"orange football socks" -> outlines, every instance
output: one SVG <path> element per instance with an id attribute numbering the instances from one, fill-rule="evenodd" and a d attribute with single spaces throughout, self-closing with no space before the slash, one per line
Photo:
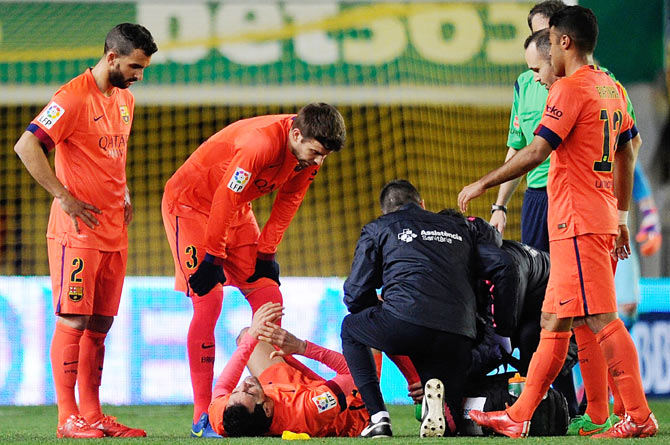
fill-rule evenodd
<path id="1" fill-rule="evenodd" d="M 99 397 L 99 389 L 101 382 L 105 350 L 104 342 L 106 337 L 106 333 L 96 332 L 86 329 L 80 341 L 79 356 L 78 381 L 80 412 L 90 425 L 103 417 Z"/>
<path id="2" fill-rule="evenodd" d="M 74 392 L 74 388 L 76 383 L 79 358 L 79 343 L 84 331 L 75 329 L 57 321 L 51 345 L 50 355 L 53 375 L 57 398 L 59 420 L 58 422 L 59 426 L 63 424 L 71 414 L 79 414 Z"/>
<path id="3" fill-rule="evenodd" d="M 531 360 L 524 390 L 519 398 L 507 411 L 510 418 L 517 422 L 530 420 L 535 410 L 562 367 L 566 357 L 572 332 L 552 332 L 542 329 L 538 347 Z"/>
<path id="4" fill-rule="evenodd" d="M 617 415 L 622 420 L 625 414 L 625 409 L 621 397 L 620 393 L 612 376 L 609 372 L 607 373 L 608 379 L 608 385 L 613 397 L 613 407 L 612 412 Z"/>
<path id="5" fill-rule="evenodd" d="M 596 335 L 616 387 L 620 393 L 626 413 L 631 416 L 634 423 L 642 423 L 647 420 L 650 413 L 642 384 L 639 368 L 638 355 L 633 341 L 621 320 L 617 319 L 608 324 Z"/>
<path id="6" fill-rule="evenodd" d="M 215 289 L 201 297 L 196 295 L 191 296 L 194 311 L 187 335 L 187 344 L 191 381 L 194 399 L 193 423 L 197 422 L 202 414 L 206 412 L 211 401 L 214 363 L 215 359 L 215 326 L 221 311 L 223 295 L 223 289 Z"/>
<path id="7" fill-rule="evenodd" d="M 587 325 L 582 325 L 573 329 L 578 347 L 578 355 L 581 374 L 583 379 L 587 402 L 586 412 L 594 424 L 602 424 L 606 422 L 609 413 L 608 408 L 607 373 L 608 375 L 607 365 L 601 349 L 596 339 L 595 335 Z"/>
<path id="8" fill-rule="evenodd" d="M 264 304 L 270 302 L 283 304 L 283 297 L 279 288 L 280 287 L 275 284 L 269 286 L 258 288 L 246 295 L 246 298 L 251 307 L 253 314 Z M 281 319 L 275 323 L 281 325 Z"/>

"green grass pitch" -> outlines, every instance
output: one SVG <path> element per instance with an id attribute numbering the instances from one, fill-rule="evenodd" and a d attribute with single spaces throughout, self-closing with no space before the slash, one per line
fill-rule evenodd
<path id="1" fill-rule="evenodd" d="M 0 406 L 0 444 L 36 444 L 99 443 L 122 442 L 132 444 L 164 444 L 198 443 L 196 441 L 217 441 L 212 439 L 191 439 L 189 435 L 192 406 L 188 405 L 148 405 L 146 406 L 105 406 L 105 413 L 117 416 L 120 421 L 131 426 L 146 428 L 149 437 L 142 439 L 117 439 L 109 438 L 93 440 L 72 440 L 56 439 L 56 418 L 57 412 L 55 406 L 24 407 Z M 511 439 L 500 437 L 472 438 L 472 437 L 421 439 L 417 436 L 419 424 L 413 417 L 413 406 L 389 406 L 393 424 L 394 438 L 377 440 L 373 443 L 392 442 L 406 444 L 456 443 L 464 445 L 473 444 L 484 444 L 488 445 L 509 444 Z M 649 401 L 651 406 L 659 422 L 660 431 L 657 436 L 642 440 L 645 445 L 670 443 L 670 399 Z M 527 439 L 525 443 L 539 443 L 553 445 L 572 445 L 576 442 L 592 443 L 593 439 L 574 437 L 539 437 Z M 246 438 L 244 439 L 224 439 L 224 443 L 255 444 L 280 443 L 280 438 Z M 363 439 L 355 438 L 336 438 L 320 439 L 313 439 L 308 443 L 362 443 Z"/>

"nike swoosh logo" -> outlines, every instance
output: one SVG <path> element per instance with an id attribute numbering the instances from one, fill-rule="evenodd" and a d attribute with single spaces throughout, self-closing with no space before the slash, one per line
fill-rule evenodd
<path id="1" fill-rule="evenodd" d="M 604 427 L 599 427 L 592 430 L 584 430 L 583 426 L 582 428 L 580 428 L 578 432 L 580 436 L 587 436 L 595 434 L 604 429 Z"/>
<path id="2" fill-rule="evenodd" d="M 204 428 L 202 429 L 198 432 L 193 431 L 193 428 L 191 431 L 192 434 L 197 437 L 201 437 L 203 434 Z"/>
<path id="3" fill-rule="evenodd" d="M 63 364 L 64 366 L 68 366 L 69 365 L 78 363 L 78 359 L 77 361 L 65 362 Z"/>
<path id="4" fill-rule="evenodd" d="M 98 117 L 94 117 L 93 120 L 97 122 L 97 121 L 103 117 L 104 117 L 104 113 L 103 115 L 101 115 Z"/>
<path id="5" fill-rule="evenodd" d="M 201 344 L 202 349 L 209 349 L 214 347 L 216 345 L 214 344 L 207 345 L 203 343 L 204 344 Z"/>
<path id="6" fill-rule="evenodd" d="M 574 298 L 564 301 L 559 302 L 559 305 L 562 306 L 574 300 Z"/>

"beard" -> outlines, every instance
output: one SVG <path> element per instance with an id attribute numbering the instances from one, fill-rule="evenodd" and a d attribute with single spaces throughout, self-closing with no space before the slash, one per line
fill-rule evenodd
<path id="1" fill-rule="evenodd" d="M 133 77 L 129 78 L 125 78 L 117 64 L 117 67 L 109 72 L 109 81 L 113 86 L 121 89 L 125 89 L 129 87 L 131 81 L 133 82 L 137 80 L 137 79 Z"/>

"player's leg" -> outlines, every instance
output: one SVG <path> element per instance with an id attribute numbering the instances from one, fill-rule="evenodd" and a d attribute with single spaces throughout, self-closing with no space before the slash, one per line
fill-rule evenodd
<path id="1" fill-rule="evenodd" d="M 102 437 L 103 433 L 91 427 L 80 414 L 75 397 L 74 388 L 78 377 L 80 344 L 87 322 L 93 310 L 94 275 L 83 267 L 87 263 L 94 271 L 96 258 L 89 258 L 86 254 L 89 249 L 74 249 L 64 246 L 52 239 L 48 239 L 49 264 L 52 284 L 54 307 L 58 319 L 56 323 L 50 351 L 51 362 L 59 415 L 57 437 L 88 438 Z"/>
<path id="2" fill-rule="evenodd" d="M 580 282 L 581 266 L 578 253 L 573 239 L 552 241 L 550 251 L 552 267 L 542 310 L 541 332 L 539 345 L 531 360 L 524 390 L 516 403 L 505 411 L 489 413 L 471 411 L 470 416 L 481 425 L 486 426 L 511 437 L 525 437 L 528 432 L 530 419 L 545 393 L 562 368 L 569 346 L 573 316 L 583 315 L 583 308 Z"/>
<path id="3" fill-rule="evenodd" d="M 96 276 L 96 282 L 94 306 L 94 314 L 90 318 L 80 344 L 80 366 L 78 386 L 81 412 L 91 426 L 100 430 L 108 437 L 146 437 L 145 430 L 128 427 L 116 421 L 115 417 L 106 415 L 102 412 L 99 396 L 99 389 L 101 384 L 104 364 L 105 347 L 104 343 L 119 308 L 126 268 L 127 258 L 127 249 L 115 252 L 102 252 Z"/>
<path id="4" fill-rule="evenodd" d="M 208 220 L 200 214 L 194 214 L 191 219 L 169 214 L 165 196 L 162 205 L 162 214 L 166 233 L 175 264 L 175 290 L 182 291 L 190 298 L 194 310 L 187 336 L 187 345 L 190 373 L 194 399 L 192 436 L 201 437 L 220 437 L 212 432 L 207 417 L 207 411 L 211 398 L 215 352 L 214 328 L 220 314 L 223 297 L 223 287 L 218 283 L 207 295 L 199 296 L 192 293 L 188 284 L 188 279 L 197 269 L 205 254 L 202 238 Z"/>
<path id="5" fill-rule="evenodd" d="M 546 189 L 538 189 L 528 188 L 525 193 L 522 205 L 521 224 L 522 222 L 521 237 L 521 241 L 525 244 L 542 251 L 549 252 L 549 242 L 547 221 L 548 207 L 548 199 Z"/>
<path id="6" fill-rule="evenodd" d="M 578 416 L 572 421 L 568 430 L 568 435 L 584 435 L 588 433 L 598 433 L 603 428 L 607 429 L 611 425 L 607 423 L 609 414 L 607 384 L 607 364 L 595 336 L 582 319 L 575 321 L 574 333 L 577 341 L 580 370 L 583 378 L 587 403 L 585 416 Z"/>
<path id="7" fill-rule="evenodd" d="M 420 433 L 421 437 L 430 437 L 456 434 L 461 423 L 463 415 L 462 410 L 462 403 L 468 376 L 467 372 L 471 365 L 473 341 L 468 338 L 460 335 L 434 330 L 430 330 L 430 341 L 417 342 L 416 351 L 409 355 L 424 385 L 424 391 L 422 423 Z M 443 397 L 430 401 L 439 395 L 438 384 L 442 385 Z"/>
<path id="8" fill-rule="evenodd" d="M 257 247 L 260 231 L 254 215 L 250 208 L 246 207 L 236 216 L 235 225 L 230 229 L 228 245 L 226 251 L 228 256 L 224 262 L 224 268 L 227 278 L 226 285 L 237 286 L 244 295 L 251 307 L 253 313 L 264 304 L 270 302 L 283 304 L 283 297 L 278 284 L 270 278 L 263 277 L 252 282 L 246 281 L 254 274 L 258 251 Z"/>
<path id="9" fill-rule="evenodd" d="M 645 437 L 655 435 L 658 430 L 658 425 L 648 406 L 641 379 L 637 351 L 629 333 L 620 319 L 616 317 L 616 312 L 602 315 L 589 320 L 589 327 L 597 331 L 596 338 L 602 350 L 615 386 L 619 392 L 626 414 L 623 420 L 606 433 L 593 437 L 615 437 L 619 438 L 636 437 Z M 596 319 L 597 323 L 592 322 Z"/>
<path id="10" fill-rule="evenodd" d="M 584 263 L 584 285 L 586 297 L 587 314 L 586 323 L 595 334 L 608 366 L 609 371 L 622 398 L 626 413 L 626 419 L 608 432 L 605 437 L 642 437 L 655 434 L 658 427 L 648 406 L 641 380 L 637 352 L 634 344 L 622 321 L 617 316 L 617 312 L 613 272 L 613 268 L 609 266 L 609 253 L 614 245 L 614 235 L 591 235 L 578 238 Z"/>
<path id="11" fill-rule="evenodd" d="M 552 241 L 550 253 L 552 264 L 545 297 L 542 308 L 540 341 L 536 351 L 533 355 L 529 367 L 526 384 L 522 394 L 514 405 L 507 410 L 510 418 L 518 422 L 529 421 L 535 409 L 562 367 L 568 350 L 571 334 L 572 317 L 582 314 L 579 280 L 581 267 L 572 239 Z"/>
<path id="12" fill-rule="evenodd" d="M 360 434 L 365 437 L 391 436 L 390 418 L 381 393 L 375 363 L 370 347 L 392 354 L 406 354 L 412 350 L 414 336 L 404 334 L 409 323 L 404 322 L 395 318 L 379 307 L 372 307 L 357 313 L 347 315 L 342 322 L 341 336 L 342 340 L 342 350 L 353 378 L 367 409 L 371 416 L 370 424 Z"/>

